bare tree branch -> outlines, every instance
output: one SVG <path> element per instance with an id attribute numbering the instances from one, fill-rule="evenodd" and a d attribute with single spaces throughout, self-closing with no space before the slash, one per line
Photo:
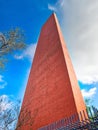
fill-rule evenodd
<path id="1" fill-rule="evenodd" d="M 20 29 L 16 28 L 16 29 L 11 30 L 7 32 L 4 34 L 5 33 L 0 33 L 0 67 L 3 67 L 5 63 L 5 61 L 1 59 L 6 59 L 6 56 L 10 53 L 12 53 L 16 51 L 17 50 L 23 50 L 25 47 L 26 46 L 25 41 L 24 34 Z"/>
<path id="2" fill-rule="evenodd" d="M 0 97 L 0 130 L 10 130 L 10 127 L 13 127 L 13 130 L 15 129 L 17 121 L 20 108 L 20 103 L 21 102 L 17 101 L 13 103 L 13 102 L 9 100 L 5 101 L 4 102 L 3 97 Z M 8 104 L 8 108 L 7 106 Z"/>

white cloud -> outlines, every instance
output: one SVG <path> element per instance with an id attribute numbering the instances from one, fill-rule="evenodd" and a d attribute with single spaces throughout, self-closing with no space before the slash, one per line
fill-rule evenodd
<path id="1" fill-rule="evenodd" d="M 0 75 L 0 82 L 3 82 L 3 77 L 4 76 Z"/>
<path id="2" fill-rule="evenodd" d="M 6 88 L 5 87 L 7 84 L 7 82 L 5 82 L 1 84 L 0 82 L 0 89 Z"/>
<path id="3" fill-rule="evenodd" d="M 96 93 L 97 89 L 95 86 L 94 88 L 92 88 L 88 90 L 82 89 L 82 94 L 84 98 L 89 98 L 93 97 Z"/>
<path id="4" fill-rule="evenodd" d="M 20 60 L 20 59 L 24 59 L 26 57 L 30 59 L 31 62 L 32 60 L 33 59 L 36 47 L 37 44 L 32 44 L 28 45 L 28 46 L 24 52 L 23 50 L 23 53 L 19 55 L 15 55 L 14 58 Z"/>
<path id="5" fill-rule="evenodd" d="M 54 8 L 56 7 L 49 4 L 48 5 L 48 9 L 55 12 L 57 11 L 57 8 Z"/>
<path id="6" fill-rule="evenodd" d="M 98 80 L 98 59 L 97 61 L 98 53 L 98 0 L 75 0 L 58 0 L 58 2 L 53 6 L 49 5 L 48 8 L 51 10 L 55 10 L 56 13 L 60 22 L 64 37 L 67 43 L 66 43 L 72 60 L 75 70 L 78 80 L 79 80 L 84 83 L 90 83 L 97 82 Z M 49 8 L 50 7 L 52 8 Z"/>
<path id="7" fill-rule="evenodd" d="M 63 7 L 64 4 L 64 0 L 58 1 L 60 0 L 58 0 L 56 4 L 55 5 L 55 6 L 48 3 L 48 9 L 54 12 L 58 12 L 58 8 L 61 7 Z"/>
<path id="8" fill-rule="evenodd" d="M 0 75 L 0 89 L 6 88 L 5 87 L 7 84 L 8 83 L 4 80 L 2 75 Z"/>
<path id="9" fill-rule="evenodd" d="M 18 60 L 21 59 L 23 59 L 24 55 L 23 54 L 19 55 L 15 54 L 17 55 L 14 55 L 14 58 Z"/>

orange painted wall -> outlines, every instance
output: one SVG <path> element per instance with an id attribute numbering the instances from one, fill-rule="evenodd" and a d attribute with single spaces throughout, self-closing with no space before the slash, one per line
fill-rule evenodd
<path id="1" fill-rule="evenodd" d="M 17 130 L 28 130 L 33 129 L 31 130 L 36 130 L 41 127 L 61 119 L 65 117 L 68 117 L 73 114 L 82 110 L 85 110 L 85 106 L 81 92 L 79 87 L 77 81 L 72 65 L 66 46 L 56 17 L 53 13 L 42 28 L 38 42 L 38 43 L 31 70 L 29 77 L 27 86 L 22 106 L 18 123 L 22 127 L 18 127 Z"/>

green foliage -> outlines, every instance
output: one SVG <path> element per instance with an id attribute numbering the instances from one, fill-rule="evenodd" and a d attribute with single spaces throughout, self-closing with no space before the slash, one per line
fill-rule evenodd
<path id="1" fill-rule="evenodd" d="M 86 107 L 90 121 L 94 120 L 98 115 L 98 110 L 93 104 L 93 100 L 88 98 L 86 100 L 85 98 Z"/>
<path id="2" fill-rule="evenodd" d="M 4 67 L 5 63 L 7 60 L 7 55 L 10 54 L 11 54 L 17 50 L 23 50 L 24 49 L 26 45 L 24 41 L 25 41 L 24 32 L 18 28 L 14 29 L 13 29 L 5 33 L 0 33 L 0 67 Z"/>
<path id="3" fill-rule="evenodd" d="M 85 99 L 86 107 L 88 107 L 92 106 L 93 100 L 88 98 Z"/>

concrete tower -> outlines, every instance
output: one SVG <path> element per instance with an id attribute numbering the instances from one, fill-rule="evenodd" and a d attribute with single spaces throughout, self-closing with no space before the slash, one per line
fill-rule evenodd
<path id="1" fill-rule="evenodd" d="M 18 122 L 18 126 L 17 130 L 36 130 L 39 128 L 66 117 L 68 117 L 75 113 L 77 113 L 81 111 L 81 110 L 85 110 L 85 105 L 81 93 L 72 64 L 61 32 L 60 27 L 55 14 L 52 14 L 50 17 L 43 26 L 40 35 L 33 62 L 29 77 L 27 86 L 19 118 Z"/>

